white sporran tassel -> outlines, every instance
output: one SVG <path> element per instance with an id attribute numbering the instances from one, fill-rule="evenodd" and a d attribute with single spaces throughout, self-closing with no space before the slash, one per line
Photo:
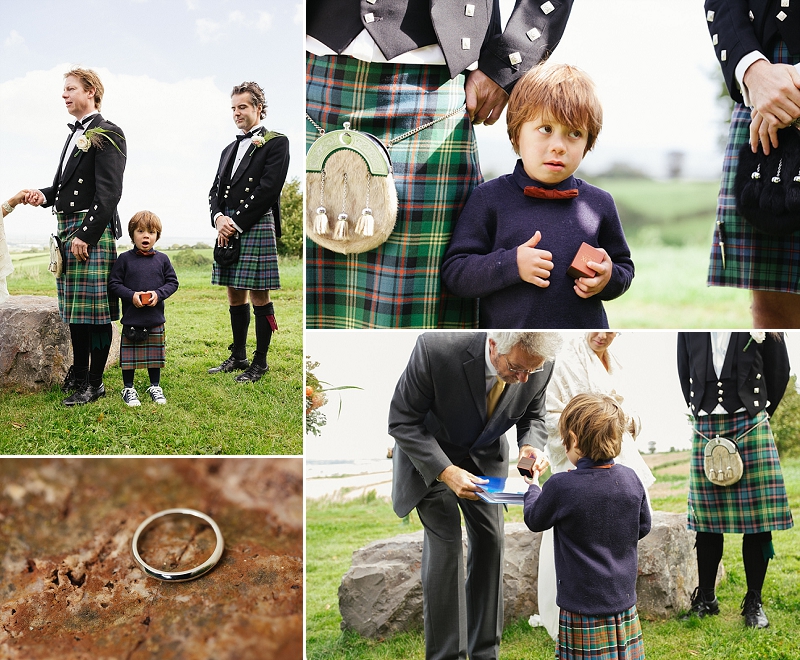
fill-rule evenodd
<path id="1" fill-rule="evenodd" d="M 314 232 L 318 235 L 327 235 L 330 230 L 329 222 L 326 209 L 323 205 L 316 209 L 316 215 L 314 221 Z"/>
<path id="2" fill-rule="evenodd" d="M 369 208 L 364 208 L 358 221 L 355 230 L 356 233 L 366 237 L 370 237 L 374 235 L 374 218 L 372 214 L 372 210 Z"/>
<path id="3" fill-rule="evenodd" d="M 345 213 L 340 213 L 338 216 L 337 222 L 334 230 L 333 237 L 334 240 L 346 240 L 348 237 L 348 227 L 347 223 L 348 215 Z"/>

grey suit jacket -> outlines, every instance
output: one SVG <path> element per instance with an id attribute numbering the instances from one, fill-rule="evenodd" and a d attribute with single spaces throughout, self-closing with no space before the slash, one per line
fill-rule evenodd
<path id="1" fill-rule="evenodd" d="M 509 467 L 508 449 L 505 432 L 516 424 L 518 445 L 526 444 L 543 449 L 547 438 L 544 420 L 547 385 L 552 375 L 553 363 L 545 363 L 544 370 L 531 376 L 526 383 L 507 386 L 491 419 L 486 422 L 485 361 L 486 333 L 425 333 L 419 337 L 408 364 L 396 387 L 389 411 L 389 432 L 396 440 L 393 462 L 393 507 L 398 516 L 406 516 L 426 494 L 442 471 L 451 464 L 458 464 L 470 457 L 484 476 L 507 476 Z"/>

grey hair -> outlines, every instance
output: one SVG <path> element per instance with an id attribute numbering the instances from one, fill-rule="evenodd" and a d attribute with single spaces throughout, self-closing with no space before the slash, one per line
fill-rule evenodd
<path id="1" fill-rule="evenodd" d="M 491 332 L 487 335 L 494 340 L 498 353 L 506 356 L 514 346 L 518 346 L 529 355 L 539 356 L 546 361 L 554 360 L 563 343 L 561 335 L 557 333 L 539 332 Z"/>

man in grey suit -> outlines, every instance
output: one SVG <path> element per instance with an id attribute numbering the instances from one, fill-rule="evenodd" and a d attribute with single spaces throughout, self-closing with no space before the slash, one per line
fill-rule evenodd
<path id="1" fill-rule="evenodd" d="M 487 333 L 428 333 L 420 335 L 407 366 L 396 387 L 389 412 L 389 433 L 397 440 L 393 458 L 393 508 L 403 518 L 415 507 L 425 530 L 422 564 L 422 574 L 426 652 L 427 659 L 466 658 L 484 660 L 497 659 L 503 624 L 503 507 L 481 501 L 476 494 L 484 476 L 507 477 L 509 469 L 508 445 L 504 432 L 516 424 L 519 456 L 535 456 L 537 470 L 542 471 L 548 466 L 543 451 L 547 436 L 544 423 L 546 391 L 561 338 L 556 333 L 498 332 Z M 466 581 L 464 575 L 459 508 L 464 517 L 469 543 Z"/>

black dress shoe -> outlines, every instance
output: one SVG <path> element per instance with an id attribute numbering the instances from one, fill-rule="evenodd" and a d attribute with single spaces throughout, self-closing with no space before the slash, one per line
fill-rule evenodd
<path id="1" fill-rule="evenodd" d="M 241 383 L 252 382 L 256 382 L 261 379 L 262 376 L 269 371 L 268 363 L 263 366 L 253 363 L 241 374 L 235 377 L 234 381 Z"/>
<path id="2" fill-rule="evenodd" d="M 96 387 L 84 382 L 73 394 L 62 401 L 63 405 L 69 407 L 86 404 L 97 400 L 105 395 L 105 389 L 103 383 Z"/>
<path id="3" fill-rule="evenodd" d="M 78 388 L 81 383 L 81 379 L 77 378 L 75 369 L 74 365 L 69 367 L 69 369 L 61 388 L 62 392 L 66 394 L 74 391 Z"/>
<path id="4" fill-rule="evenodd" d="M 750 590 L 743 599 L 741 606 L 742 610 L 741 614 L 745 617 L 745 624 L 747 627 L 760 629 L 769 627 L 769 622 L 763 610 L 760 593 Z"/>
<path id="5" fill-rule="evenodd" d="M 239 370 L 244 370 L 251 366 L 248 359 L 239 359 L 231 355 L 218 366 L 208 369 L 208 374 L 214 374 L 222 372 L 231 372 Z"/>
<path id="6" fill-rule="evenodd" d="M 690 610 L 681 619 L 688 620 L 694 616 L 701 618 L 708 616 L 718 615 L 720 613 L 718 600 L 715 597 L 709 601 L 704 598 L 701 590 L 698 586 L 693 592 Z"/>

